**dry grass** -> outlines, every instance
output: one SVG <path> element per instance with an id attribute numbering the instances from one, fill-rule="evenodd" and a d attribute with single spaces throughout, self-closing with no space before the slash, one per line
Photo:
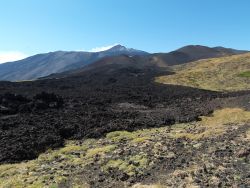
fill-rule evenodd
<path id="1" fill-rule="evenodd" d="M 116 147 L 115 145 L 110 145 L 102 147 L 101 147 L 90 149 L 87 151 L 86 156 L 87 158 L 91 158 L 98 154 L 98 155 L 102 155 L 109 152 L 113 151 Z"/>
<path id="2" fill-rule="evenodd" d="M 233 126 L 238 126 L 242 125 L 247 122 L 250 122 L 250 112 L 244 110 L 239 108 L 226 108 L 224 109 L 215 111 L 211 117 L 200 117 L 202 118 L 201 122 L 197 122 L 195 125 L 196 128 L 192 127 L 193 132 L 188 131 L 184 128 L 175 127 L 173 131 L 173 136 L 178 138 L 183 137 L 193 140 L 218 136 L 224 134 L 227 130 Z"/>
<path id="3" fill-rule="evenodd" d="M 137 174 L 143 174 L 143 170 L 147 169 L 148 165 L 149 167 L 149 162 L 146 154 L 144 153 L 140 153 L 136 155 L 126 156 L 125 159 L 118 159 L 114 160 L 112 159 L 107 162 L 103 167 L 103 171 L 108 171 L 111 169 L 117 169 L 129 175 L 130 176 Z"/>
<path id="4" fill-rule="evenodd" d="M 175 67 L 176 74 L 172 75 L 157 77 L 154 81 L 161 83 L 187 86 L 204 89 L 218 91 L 229 91 L 246 90 L 250 89 L 250 80 L 249 76 L 247 76 L 250 70 L 250 53 L 241 55 L 237 55 L 226 57 L 216 58 L 201 60 L 184 65 Z M 243 74 L 245 76 L 239 76 Z"/>
<path id="5" fill-rule="evenodd" d="M 93 161 L 93 156 L 98 153 L 98 154 L 103 155 L 112 151 L 116 147 L 112 145 L 108 145 L 103 147 L 96 147 L 96 140 L 90 139 L 79 145 L 73 141 L 69 141 L 64 148 L 57 150 L 49 150 L 45 153 L 40 155 L 38 159 L 18 164 L 12 164 L 0 165 L 0 188 L 53 188 L 57 188 L 59 184 L 68 179 L 63 175 L 66 171 L 58 167 L 64 166 L 69 164 L 73 166 L 84 166 Z M 50 164 L 55 163 L 59 158 L 60 162 L 55 166 L 61 170 L 55 170 L 54 174 L 46 173 L 52 170 Z M 77 184 L 78 180 L 73 181 L 74 187 L 88 187 L 87 183 L 82 181 L 80 185 Z M 77 152 L 80 153 L 80 157 L 73 154 Z"/>

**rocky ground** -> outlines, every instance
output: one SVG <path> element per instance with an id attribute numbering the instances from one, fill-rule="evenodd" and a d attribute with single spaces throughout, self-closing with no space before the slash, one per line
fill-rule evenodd
<path id="1" fill-rule="evenodd" d="M 66 78 L 16 83 L 0 82 L 0 164 L 0 187 L 179 187 L 240 187 L 249 186 L 249 129 L 250 91 L 245 91 L 229 93 L 215 92 L 180 86 L 158 84 L 154 82 L 154 77 L 173 73 L 163 72 L 153 68 L 143 70 L 132 68 L 113 69 L 106 67 L 72 77 Z"/>
<path id="2" fill-rule="evenodd" d="M 158 127 L 164 125 L 170 125 L 176 122 L 186 122 L 197 120 L 200 115 L 207 115 L 220 106 L 221 101 L 213 102 L 215 98 L 228 98 L 226 94 L 195 89 L 179 86 L 167 86 L 160 84 L 156 84 L 152 81 L 155 75 L 160 73 L 156 70 L 116 69 L 115 72 L 109 73 L 106 71 L 92 72 L 86 73 L 82 76 L 63 79 L 44 80 L 33 82 L 11 83 L 9 82 L 0 84 L 0 104 L 1 108 L 0 113 L 0 163 L 13 162 L 36 158 L 41 153 L 50 148 L 62 147 L 65 139 L 98 138 L 104 136 L 105 133 L 117 130 L 134 130 L 143 128 Z M 236 95 L 245 95 L 243 92 Z"/>
<path id="3" fill-rule="evenodd" d="M 3 187 L 113 187 L 131 187 L 135 188 L 146 187 L 235 187 L 246 187 L 250 186 L 250 151 L 249 145 L 250 141 L 250 112 L 244 110 L 239 108 L 225 108 L 214 112 L 210 117 L 201 117 L 201 121 L 188 123 L 178 124 L 166 127 L 140 130 L 131 132 L 123 131 L 119 131 L 108 133 L 104 138 L 73 141 L 67 141 L 66 146 L 58 150 L 50 150 L 45 153 L 40 155 L 38 159 L 18 164 L 0 165 L 0 186 Z"/>

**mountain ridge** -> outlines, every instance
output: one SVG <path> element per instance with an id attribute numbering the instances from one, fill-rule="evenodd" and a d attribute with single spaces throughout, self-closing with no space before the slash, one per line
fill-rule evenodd
<path id="1" fill-rule="evenodd" d="M 183 64 L 202 59 L 226 56 L 239 54 L 248 52 L 247 51 L 237 50 L 229 48 L 220 47 L 216 47 L 212 48 L 204 46 L 198 45 L 193 45 L 185 46 L 174 51 L 167 53 L 155 53 L 151 54 L 147 52 L 131 48 L 127 48 L 121 45 L 116 45 L 109 49 L 104 51 L 98 52 L 90 52 L 62 51 L 58 51 L 41 54 L 34 55 L 22 60 L 0 64 L 0 80 L 11 81 L 32 80 L 53 75 L 76 70 L 81 69 L 96 62 L 106 61 L 105 57 L 108 58 L 115 64 L 121 64 L 121 62 L 115 62 L 114 60 L 119 60 L 119 56 L 125 55 L 126 57 L 122 63 L 130 62 L 129 58 L 134 61 L 139 63 L 141 67 L 142 66 L 157 66 L 163 68 L 174 65 Z M 113 61 L 110 57 L 114 58 Z"/>
<path id="2" fill-rule="evenodd" d="M 237 50 L 229 48 L 217 47 L 212 48 L 204 46 L 196 45 L 189 45 L 168 53 L 159 53 L 151 54 L 144 56 L 135 56 L 131 57 L 126 55 L 122 55 L 103 58 L 86 66 L 79 69 L 73 70 L 68 70 L 70 71 L 54 74 L 41 79 L 61 78 L 69 76 L 75 76 L 78 74 L 82 74 L 87 71 L 99 68 L 104 68 L 106 71 L 105 67 L 109 67 L 109 72 L 115 69 L 131 68 L 132 67 L 137 69 L 150 68 L 166 70 L 170 70 L 172 66 L 177 65 L 187 64 L 191 62 L 203 59 L 221 57 L 245 53 L 248 51 Z"/>

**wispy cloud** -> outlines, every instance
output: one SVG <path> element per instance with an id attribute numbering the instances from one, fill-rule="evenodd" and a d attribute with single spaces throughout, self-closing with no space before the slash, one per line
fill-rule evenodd
<path id="1" fill-rule="evenodd" d="M 0 51 L 0 64 L 2 63 L 14 61 L 20 60 L 25 58 L 29 56 L 21 52 L 15 51 Z"/>
<path id="2" fill-rule="evenodd" d="M 91 49 L 90 52 L 98 52 L 107 50 L 117 45 L 118 45 L 118 43 L 114 43 L 116 44 L 106 46 L 98 47 Z"/>

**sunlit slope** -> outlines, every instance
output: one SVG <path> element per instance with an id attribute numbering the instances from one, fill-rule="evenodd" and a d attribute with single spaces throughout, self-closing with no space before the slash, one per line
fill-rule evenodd
<path id="1" fill-rule="evenodd" d="M 201 60 L 184 65 L 175 67 L 176 74 L 173 75 L 157 77 L 156 82 L 167 84 L 171 84 L 187 86 L 210 90 L 221 91 L 227 91 L 246 90 L 250 89 L 250 52 L 245 54 L 218 58 L 207 59 Z"/>

